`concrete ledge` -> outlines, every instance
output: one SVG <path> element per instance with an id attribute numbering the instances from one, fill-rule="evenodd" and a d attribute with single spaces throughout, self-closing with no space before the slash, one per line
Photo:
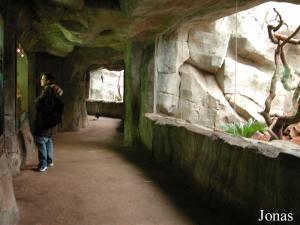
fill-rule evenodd
<path id="1" fill-rule="evenodd" d="M 291 142 L 282 140 L 278 140 L 270 142 L 268 142 L 241 137 L 236 137 L 219 131 L 215 131 L 206 127 L 201 126 L 196 124 L 192 124 L 180 119 L 175 118 L 162 115 L 160 114 L 148 113 L 144 116 L 154 122 L 158 125 L 167 125 L 185 128 L 186 130 L 209 137 L 214 140 L 221 139 L 226 143 L 233 146 L 238 146 L 244 149 L 248 149 L 255 152 L 260 153 L 269 157 L 274 158 L 278 157 L 279 153 L 284 153 L 292 155 L 300 158 L 300 145 L 295 144 Z"/>
<path id="2" fill-rule="evenodd" d="M 260 209 L 273 213 L 278 212 L 293 213 L 295 224 L 300 223 L 300 181 L 299 177 L 300 171 L 300 150 L 299 146 L 285 141 L 275 142 L 266 142 L 232 136 L 221 132 L 216 132 L 207 128 L 191 124 L 181 120 L 156 114 L 146 114 L 145 118 L 151 125 L 147 125 L 140 140 L 148 139 L 146 145 L 152 153 L 155 160 L 170 164 L 183 170 L 192 178 L 203 201 L 209 203 L 208 205 L 218 208 L 221 210 L 231 208 L 233 212 L 239 213 L 247 218 L 255 225 L 259 216 Z"/>

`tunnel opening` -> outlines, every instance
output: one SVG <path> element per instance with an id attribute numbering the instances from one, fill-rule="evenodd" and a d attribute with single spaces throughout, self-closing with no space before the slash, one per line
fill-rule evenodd
<path id="1" fill-rule="evenodd" d="M 123 114 L 124 110 L 124 70 L 112 70 L 101 67 L 97 69 L 89 71 L 88 78 L 88 98 L 86 101 L 87 107 L 87 111 L 88 115 L 93 115 L 98 118 L 101 116 L 116 118 L 124 118 Z"/>
<path id="2" fill-rule="evenodd" d="M 286 76 L 286 66 L 282 63 L 277 66 L 274 61 L 274 55 L 278 46 L 272 42 L 268 32 L 268 27 L 278 25 L 278 11 L 288 27 L 280 27 L 279 35 L 288 37 L 297 29 L 298 21 L 294 19 L 299 9 L 298 5 L 287 3 L 268 2 L 250 9 L 210 22 L 194 19 L 190 22 L 183 23 L 177 30 L 161 36 L 157 46 L 157 61 L 156 108 L 157 112 L 180 119 L 192 124 L 204 126 L 220 132 L 226 131 L 230 134 L 267 141 L 277 139 L 290 140 L 291 145 L 297 142 L 298 135 L 297 130 L 297 122 L 284 127 L 282 136 L 271 133 L 273 132 L 266 128 L 271 126 L 262 113 L 272 92 L 275 98 L 271 100 L 269 115 L 275 121 L 275 116 L 284 117 L 297 109 L 299 78 L 299 66 L 296 60 L 300 53 L 300 45 L 290 44 L 283 50 L 292 72 Z M 276 69 L 277 79 L 275 87 L 271 89 L 271 84 Z M 293 83 L 294 88 L 287 88 L 286 82 Z M 294 36 L 294 40 L 299 40 L 300 35 L 298 33 Z"/>

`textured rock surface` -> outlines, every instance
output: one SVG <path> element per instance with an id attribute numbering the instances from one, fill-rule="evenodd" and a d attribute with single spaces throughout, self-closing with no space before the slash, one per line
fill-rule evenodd
<path id="1" fill-rule="evenodd" d="M 25 48 L 30 51 L 41 51 L 50 53 L 61 56 L 65 56 L 77 47 L 108 47 L 124 52 L 127 39 L 145 40 L 154 39 L 157 34 L 165 30 L 180 21 L 185 21 L 191 18 L 190 14 L 199 18 L 212 20 L 224 16 L 229 15 L 235 11 L 235 2 L 229 2 L 224 0 L 216 2 L 187 0 L 185 1 L 173 1 L 169 0 L 157 1 L 134 0 L 130 1 L 121 0 L 119 1 L 101 1 L 91 0 L 87 1 L 79 0 L 52 0 L 50 1 L 32 1 L 22 8 L 26 11 L 22 13 L 23 15 L 23 21 L 21 41 Z M 239 10 L 249 8 L 266 1 L 262 0 L 246 1 L 239 2 Z M 292 0 L 288 2 L 297 2 Z"/>
<path id="2" fill-rule="evenodd" d="M 245 119 L 253 118 L 260 121 L 264 121 L 259 113 L 263 110 L 265 102 L 269 92 L 270 84 L 274 69 L 274 64 L 273 60 L 275 48 L 274 44 L 271 43 L 267 34 L 266 21 L 273 19 L 274 15 L 267 11 L 274 7 L 287 10 L 288 5 L 272 2 L 253 9 L 241 12 L 236 15 L 232 15 L 212 22 L 206 21 L 198 17 L 193 18 L 188 22 L 184 22 L 177 30 L 163 36 L 157 46 L 157 72 L 158 70 L 157 86 L 158 96 L 157 94 L 158 111 L 170 115 L 174 115 L 192 122 L 206 125 L 215 123 L 208 120 L 213 119 L 213 113 L 208 113 L 203 105 L 204 101 L 186 100 L 182 101 L 186 96 L 179 95 L 179 102 L 177 105 L 178 87 L 183 87 L 183 80 L 179 81 L 175 76 L 178 68 L 187 62 L 193 65 L 202 71 L 208 71 L 217 77 L 218 83 L 231 106 L 235 108 L 240 115 Z M 277 84 L 276 96 L 272 103 L 271 113 L 283 114 L 291 110 L 291 103 L 293 92 L 289 92 L 285 90 L 279 80 Z M 300 55 L 299 47 L 290 46 L 285 49 L 287 55 L 288 61 L 293 68 L 297 71 L 298 65 L 295 61 L 296 55 Z M 189 92 L 190 96 L 202 96 L 205 100 L 207 95 L 206 91 L 201 92 L 198 88 L 191 88 Z M 295 29 L 295 23 L 287 13 L 282 13 L 283 17 L 291 24 L 291 30 Z M 295 15 L 296 11 L 294 8 L 288 11 L 291 15 Z M 234 101 L 233 96 L 236 91 L 238 101 Z M 195 79 L 193 80 L 197 83 L 189 85 L 197 86 L 199 82 Z M 206 115 L 212 115 L 207 118 L 202 117 L 202 113 Z M 211 109 L 211 112 L 220 111 L 220 109 Z M 210 103 L 210 107 L 217 107 L 217 105 Z M 182 43 L 180 49 L 176 43 Z M 166 76 L 162 76 L 162 73 L 170 73 Z M 226 108 L 223 115 L 227 115 Z M 237 53 L 235 49 L 237 44 Z M 238 22 L 236 25 L 236 18 Z M 172 73 L 173 77 L 169 75 Z"/>
<path id="3" fill-rule="evenodd" d="M 237 51 L 238 57 L 251 61 L 252 66 L 253 65 L 257 65 L 260 69 L 261 68 L 265 70 L 274 71 L 275 67 L 273 60 L 273 55 L 270 55 L 272 47 L 269 51 L 269 55 L 266 50 L 267 49 L 262 49 L 255 45 L 255 43 L 251 43 L 247 37 L 245 36 L 248 35 L 244 33 L 242 37 L 236 37 L 234 34 L 230 40 L 230 46 L 229 46 L 233 57 L 234 59 L 235 49 L 235 45 L 237 45 Z"/>
<path id="4" fill-rule="evenodd" d="M 201 124 L 202 125 L 213 128 L 216 127 L 220 128 L 224 123 L 232 122 L 234 119 L 234 112 L 225 98 L 216 81 L 214 76 L 205 72 L 201 72 L 191 65 L 185 64 L 180 68 L 181 80 L 180 92 L 179 109 L 179 113 L 178 117 L 189 121 L 193 123 Z"/>
<path id="5" fill-rule="evenodd" d="M 159 111 L 170 115 L 175 115 L 178 108 L 179 92 L 179 90 L 181 79 L 178 73 L 168 74 L 163 74 L 159 73 L 158 75 L 157 88 L 158 95 L 157 108 Z"/>
<path id="6" fill-rule="evenodd" d="M 237 62 L 229 58 L 226 58 L 222 69 L 218 72 L 217 77 L 218 82 L 224 94 L 232 94 L 236 93 L 244 96 L 250 99 L 263 108 L 267 94 L 269 90 L 271 80 L 271 76 L 259 70 L 252 66 L 248 66 Z"/>
<path id="7" fill-rule="evenodd" d="M 190 53 L 190 58 L 188 62 L 202 70 L 212 73 L 216 73 L 221 67 L 224 61 L 227 52 L 230 34 L 214 33 L 203 32 L 193 29 L 189 31 L 188 45 Z"/>
<path id="8" fill-rule="evenodd" d="M 175 115 L 177 111 L 178 107 L 180 81 L 179 69 L 183 62 L 189 58 L 189 51 L 187 39 L 188 34 L 186 30 L 179 30 L 173 33 L 172 33 L 167 36 L 161 36 L 158 42 L 157 47 L 156 56 L 157 74 L 158 72 L 157 79 L 157 109 L 161 112 L 165 113 L 169 115 Z"/>
<path id="9" fill-rule="evenodd" d="M 225 97 L 232 106 L 233 107 L 234 107 L 236 111 L 241 117 L 246 119 L 247 121 L 251 118 L 253 118 L 258 121 L 263 122 L 264 122 L 264 118 L 258 113 L 263 111 L 263 108 L 248 98 L 239 94 L 226 94 Z"/>
<path id="10" fill-rule="evenodd" d="M 27 8 L 35 13 L 29 17 L 33 21 L 24 28 L 21 41 L 28 50 L 41 51 L 46 51 L 57 55 L 64 56 L 71 52 L 75 46 L 94 47 L 102 47 L 104 46 L 119 50 L 125 50 L 126 39 L 134 37 L 140 39 L 154 38 L 156 34 L 162 31 L 187 14 L 198 12 L 199 16 L 203 16 L 209 14 L 215 14 L 214 17 L 224 15 L 233 12 L 235 4 L 224 1 L 218 4 L 214 3 L 207 10 L 201 10 L 202 6 L 205 9 L 207 2 L 197 2 L 190 0 L 184 2 L 167 0 L 161 1 L 127 1 L 123 0 L 119 1 L 98 1 L 92 0 L 88 1 L 76 0 L 69 1 L 65 0 L 54 0 L 47 2 L 33 1 Z M 218 9 L 221 3 L 227 6 L 227 9 L 216 15 L 214 11 Z M 242 4 L 249 7 L 254 3 L 250 1 L 244 1 Z"/>
<path id="11" fill-rule="evenodd" d="M 36 156 L 36 148 L 33 136 L 32 135 L 29 125 L 29 121 L 27 120 L 21 125 L 20 130 L 18 135 L 19 137 L 19 139 L 18 139 L 21 152 L 22 166 L 23 166 L 27 165 L 33 161 Z"/>
<path id="12" fill-rule="evenodd" d="M 12 176 L 16 176 L 20 174 L 20 170 L 22 162 L 22 155 L 18 140 L 17 135 L 13 135 L 5 137 L 5 147 L 7 155 L 7 162 Z"/>
<path id="13" fill-rule="evenodd" d="M 3 225 L 9 225 L 16 224 L 18 220 L 19 216 L 19 214 L 14 194 L 14 190 L 13 189 L 11 173 L 8 167 L 8 163 L 5 154 L 1 154 L 0 157 L 0 224 Z M 3 139 L 4 138 L 0 137 L 0 149 L 4 149 L 3 143 Z"/>
<path id="14" fill-rule="evenodd" d="M 267 97 L 269 92 L 270 84 L 272 77 L 272 73 L 265 73 L 251 66 L 235 62 L 235 61 L 229 58 L 226 58 L 222 69 L 218 71 L 217 78 L 218 82 L 222 90 L 225 95 L 230 94 L 232 95 L 236 93 L 247 98 L 252 101 L 251 105 L 257 104 L 256 109 L 264 107 L 265 100 Z M 271 112 L 281 114 L 290 111 L 291 107 L 292 92 L 289 92 L 284 89 L 281 83 L 277 82 L 277 95 L 272 104 L 272 108 Z M 246 106 L 244 107 L 244 110 L 248 110 Z M 239 105 L 240 108 L 243 105 Z"/>

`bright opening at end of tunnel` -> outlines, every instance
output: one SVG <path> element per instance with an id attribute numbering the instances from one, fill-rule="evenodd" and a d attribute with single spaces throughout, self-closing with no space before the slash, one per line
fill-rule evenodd
<path id="1" fill-rule="evenodd" d="M 108 102 L 123 102 L 124 90 L 124 70 L 118 71 L 113 71 L 101 68 L 90 72 L 90 79 L 89 96 L 89 100 L 92 100 Z"/>

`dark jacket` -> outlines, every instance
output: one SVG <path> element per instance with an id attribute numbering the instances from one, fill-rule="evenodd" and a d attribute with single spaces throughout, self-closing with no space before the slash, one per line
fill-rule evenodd
<path id="1" fill-rule="evenodd" d="M 38 137 L 51 137 L 54 133 L 56 129 L 56 127 L 49 123 L 49 120 L 47 120 L 47 115 L 48 117 L 50 112 L 49 107 L 51 106 L 53 97 L 56 93 L 55 89 L 51 86 L 45 86 L 41 94 L 36 100 L 35 102 L 36 112 L 34 131 L 34 135 Z"/>

